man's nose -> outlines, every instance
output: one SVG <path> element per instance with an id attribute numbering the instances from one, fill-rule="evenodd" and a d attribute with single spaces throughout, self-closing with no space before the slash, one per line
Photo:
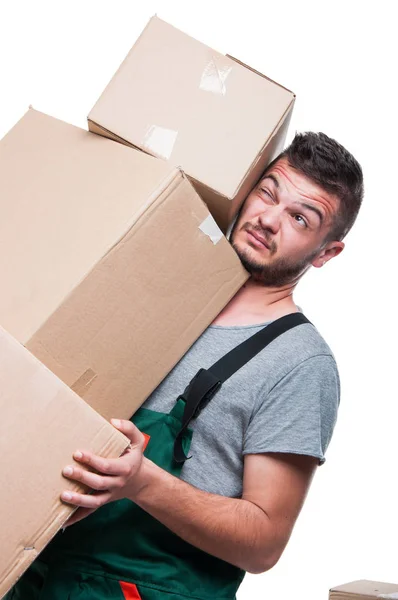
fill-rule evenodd
<path id="1" fill-rule="evenodd" d="M 259 223 L 264 230 L 267 230 L 275 234 L 278 232 L 280 226 L 281 216 L 281 208 L 277 205 L 272 206 L 268 206 L 259 216 Z"/>

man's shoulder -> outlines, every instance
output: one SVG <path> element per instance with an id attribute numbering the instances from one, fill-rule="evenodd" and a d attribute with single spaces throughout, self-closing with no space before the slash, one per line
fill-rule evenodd
<path id="1" fill-rule="evenodd" d="M 281 336 L 280 341 L 286 346 L 291 348 L 292 353 L 298 353 L 303 357 L 309 357 L 319 355 L 327 355 L 334 357 L 332 350 L 324 338 L 315 326 L 311 323 L 304 323 L 287 332 L 287 336 Z"/>
<path id="2" fill-rule="evenodd" d="M 337 367 L 334 355 L 329 345 L 313 324 L 309 323 L 304 323 L 293 328 L 282 335 L 273 342 L 272 352 L 268 354 L 264 353 L 264 360 L 272 362 L 273 375 L 277 380 L 300 368 L 302 366 L 308 367 L 312 364 L 317 371 L 324 369 L 331 369 L 337 373 Z"/>

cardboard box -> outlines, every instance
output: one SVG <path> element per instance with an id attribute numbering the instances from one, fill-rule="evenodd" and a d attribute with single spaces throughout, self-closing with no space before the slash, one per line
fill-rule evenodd
<path id="1" fill-rule="evenodd" d="M 221 227 L 225 230 L 228 221 L 260 177 L 266 166 L 282 149 L 295 98 L 293 93 L 265 76 L 230 56 L 221 54 L 187 35 L 158 18 L 153 17 L 89 114 L 88 121 L 91 131 L 139 148 L 152 155 L 168 160 L 184 169 Z"/>
<path id="2" fill-rule="evenodd" d="M 74 511 L 72 507 L 61 502 L 60 495 L 63 490 L 68 489 L 83 491 L 83 487 L 62 477 L 62 468 L 73 462 L 72 455 L 78 448 L 87 449 L 105 457 L 118 457 L 129 444 L 129 440 L 100 416 L 5 331 L 0 328 L 0 445 L 2 490 L 0 496 L 0 518 L 1 522 L 0 547 L 0 599 L 7 592 Z"/>
<path id="3" fill-rule="evenodd" d="M 330 589 L 329 600 L 361 600 L 390 599 L 388 600 L 398 599 L 398 584 L 387 583 L 365 580 L 359 580 Z"/>
<path id="4" fill-rule="evenodd" d="M 58 376 L 105 417 L 129 418 L 240 288 L 248 277 L 237 256 L 214 222 L 206 207 L 182 172 L 165 162 L 70 125 L 30 109 L 0 143 L 0 279 L 3 285 L 0 300 L 0 323 Z"/>

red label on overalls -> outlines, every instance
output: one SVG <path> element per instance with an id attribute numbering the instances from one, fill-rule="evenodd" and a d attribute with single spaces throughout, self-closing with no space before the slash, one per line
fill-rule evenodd
<path id="1" fill-rule="evenodd" d="M 149 435 L 142 432 L 145 438 L 144 447 L 143 446 L 143 450 L 144 452 L 149 442 L 150 438 L 150 436 Z"/>
<path id="2" fill-rule="evenodd" d="M 142 599 L 135 584 L 120 581 L 119 583 L 121 587 L 125 600 L 142 600 Z"/>

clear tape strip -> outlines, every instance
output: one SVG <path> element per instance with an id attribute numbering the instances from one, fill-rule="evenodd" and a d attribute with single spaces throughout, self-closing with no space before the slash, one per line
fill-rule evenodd
<path id="1" fill-rule="evenodd" d="M 199 229 L 206 235 L 210 238 L 214 245 L 215 245 L 221 240 L 223 236 L 222 232 L 218 226 L 212 215 L 208 215 L 204 221 L 200 224 Z"/>
<path id="2" fill-rule="evenodd" d="M 161 127 L 156 125 L 152 125 L 148 128 L 143 141 L 143 145 L 146 150 L 155 155 L 166 160 L 170 159 L 178 135 L 178 131 Z"/>
<path id="3" fill-rule="evenodd" d="M 232 65 L 221 64 L 221 60 L 216 58 L 214 55 L 207 64 L 202 72 L 201 79 L 199 86 L 199 89 L 219 95 L 225 96 L 227 90 L 226 85 L 226 81 L 232 69 Z"/>

